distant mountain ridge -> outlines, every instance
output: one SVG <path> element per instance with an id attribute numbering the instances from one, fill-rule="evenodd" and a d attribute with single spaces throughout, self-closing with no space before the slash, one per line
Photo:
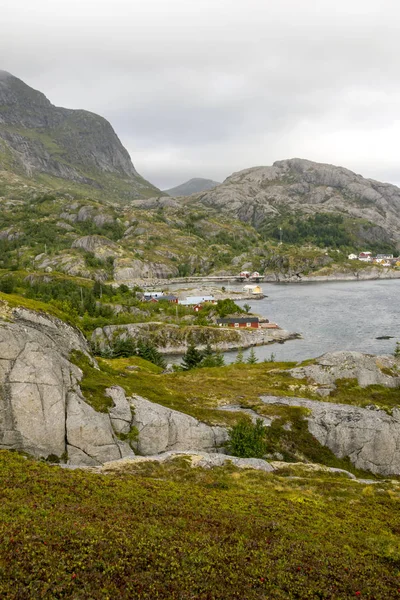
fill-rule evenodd
<path id="1" fill-rule="evenodd" d="M 13 172 L 29 178 L 54 177 L 100 189 L 111 189 L 125 197 L 140 197 L 159 194 L 159 190 L 140 176 L 133 165 L 128 152 L 123 146 L 109 122 L 99 115 L 83 110 L 74 110 L 56 107 L 40 92 L 35 90 L 6 71 L 0 71 L 0 169 Z"/>
<path id="2" fill-rule="evenodd" d="M 199 178 L 192 178 L 186 182 L 177 186 L 163 191 L 171 197 L 186 196 L 204 191 L 210 190 L 221 184 L 220 183 L 209 179 Z"/>

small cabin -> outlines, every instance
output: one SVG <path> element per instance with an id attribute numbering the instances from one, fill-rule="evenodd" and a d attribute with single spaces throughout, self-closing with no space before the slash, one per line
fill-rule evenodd
<path id="1" fill-rule="evenodd" d="M 161 297 L 160 300 L 165 301 L 167 301 L 171 303 L 178 303 L 178 297 L 174 295 L 170 294 L 168 294 Z"/>
<path id="2" fill-rule="evenodd" d="M 258 329 L 260 325 L 258 317 L 244 316 L 246 317 L 229 317 L 221 318 L 217 319 L 217 325 L 220 327 L 247 328 L 256 328 Z"/>
<path id="3" fill-rule="evenodd" d="M 144 299 L 147 301 L 157 300 L 163 297 L 164 295 L 165 294 L 161 291 L 153 291 L 155 292 L 146 291 L 144 294 Z"/>
<path id="4" fill-rule="evenodd" d="M 261 294 L 262 292 L 262 290 L 260 286 L 258 285 L 244 285 L 241 291 L 253 294 Z"/>

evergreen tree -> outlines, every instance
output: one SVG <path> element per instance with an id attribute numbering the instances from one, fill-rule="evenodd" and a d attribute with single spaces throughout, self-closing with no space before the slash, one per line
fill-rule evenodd
<path id="1" fill-rule="evenodd" d="M 247 364 L 255 364 L 258 362 L 258 358 L 257 358 L 253 347 L 251 350 L 247 359 Z"/>
<path id="2" fill-rule="evenodd" d="M 201 352 L 195 348 L 194 344 L 190 344 L 187 351 L 183 357 L 182 364 L 183 370 L 189 370 L 195 368 L 199 366 L 203 358 L 203 356 Z"/>
<path id="3" fill-rule="evenodd" d="M 113 355 L 116 357 L 127 357 L 134 356 L 137 351 L 136 345 L 133 339 L 129 337 L 125 338 L 126 339 L 118 338 L 113 346 Z"/>
<path id="4" fill-rule="evenodd" d="M 92 290 L 93 294 L 96 298 L 100 298 L 102 294 L 102 287 L 100 282 L 99 281 L 95 281 L 94 285 Z"/>
<path id="5" fill-rule="evenodd" d="M 154 345 L 150 342 L 146 342 L 139 340 L 137 347 L 137 355 L 146 360 L 164 369 L 166 365 L 164 358 Z"/>
<path id="6" fill-rule="evenodd" d="M 216 367 L 224 366 L 225 364 L 224 356 L 222 352 L 218 350 L 215 354 L 215 359 L 214 357 L 215 365 Z"/>
<path id="7" fill-rule="evenodd" d="M 238 350 L 238 351 L 235 362 L 237 364 L 243 364 L 244 362 L 243 348 L 241 346 Z"/>

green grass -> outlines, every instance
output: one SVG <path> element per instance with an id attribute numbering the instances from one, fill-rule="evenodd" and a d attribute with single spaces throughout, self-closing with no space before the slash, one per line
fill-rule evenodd
<path id="1" fill-rule="evenodd" d="M 107 411 L 110 400 L 104 394 L 106 388 L 116 384 L 122 386 L 128 395 L 137 394 L 145 397 L 152 401 L 193 416 L 209 424 L 231 425 L 240 417 L 237 413 L 217 410 L 218 407 L 228 404 L 252 405 L 258 401 L 258 395 L 262 393 L 295 395 L 296 390 L 289 388 L 292 383 L 288 375 L 277 371 L 277 363 L 250 365 L 231 365 L 224 367 L 205 368 L 163 375 L 158 367 L 135 357 L 127 359 L 98 359 L 100 371 L 92 367 L 86 357 L 75 353 L 71 358 L 83 371 L 84 377 L 80 385 L 86 399 L 96 410 Z M 139 367 L 133 371 L 130 366 Z M 297 379 L 296 384 L 302 385 Z"/>
<path id="2" fill-rule="evenodd" d="M 342 476 L 318 472 L 304 476 L 299 472 L 297 479 L 226 467 L 212 470 L 192 469 L 183 457 L 167 465 L 147 463 L 128 471 L 111 473 L 106 476 L 83 471 L 69 471 L 31 460 L 10 452 L 0 451 L 0 597 L 5 600 L 105 600 L 162 599 L 225 600 L 229 599 L 264 600 L 310 599 L 343 600 L 359 597 L 374 600 L 386 600 L 399 597 L 400 549 L 399 485 L 383 482 L 376 486 L 368 486 L 349 481 Z"/>
<path id="3" fill-rule="evenodd" d="M 354 405 L 362 407 L 373 405 L 390 413 L 392 409 L 400 406 L 400 392 L 399 388 L 389 388 L 382 385 L 372 385 L 365 387 L 359 386 L 356 379 L 341 379 L 336 381 L 336 388 L 326 400 L 339 403 Z"/>

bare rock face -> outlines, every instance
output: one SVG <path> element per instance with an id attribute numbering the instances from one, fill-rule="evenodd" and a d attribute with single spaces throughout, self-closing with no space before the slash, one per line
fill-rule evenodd
<path id="1" fill-rule="evenodd" d="M 123 447 L 116 439 L 109 415 L 105 413 L 98 413 L 90 406 L 85 401 L 78 393 L 70 392 L 67 399 L 66 435 L 68 444 L 67 449 L 70 462 L 76 463 L 77 456 L 74 454 L 76 448 L 81 456 L 83 454 L 87 457 L 84 461 L 84 464 L 101 464 L 109 460 L 116 460 L 127 454 L 133 455 L 133 452 L 126 448 L 127 452 L 121 453 L 120 445 Z"/>
<path id="2" fill-rule="evenodd" d="M 178 275 L 178 268 L 169 266 L 161 262 L 155 262 L 143 261 L 139 259 L 116 259 L 114 266 L 114 280 L 120 283 L 138 282 L 147 279 L 166 279 L 169 277 Z"/>
<path id="3" fill-rule="evenodd" d="M 107 238 L 99 235 L 89 235 L 76 239 L 72 244 L 72 248 L 80 248 L 93 254 L 96 258 L 103 259 L 110 257 L 114 258 L 114 257 L 118 256 L 118 245 Z"/>
<path id="4" fill-rule="evenodd" d="M 73 349 L 89 356 L 86 341 L 79 332 L 58 319 L 21 308 L 11 309 L 4 303 L 0 303 L 0 448 L 26 451 L 36 457 L 57 457 L 64 460 L 67 454 L 70 464 L 92 465 L 134 454 L 128 444 L 119 441 L 115 434 L 110 414 L 98 413 L 86 403 L 79 388 L 82 372 L 68 360 Z M 115 418 L 121 412 L 117 404 L 115 408 Z"/>
<path id="5" fill-rule="evenodd" d="M 117 433 L 127 434 L 130 432 L 132 425 L 132 410 L 130 404 L 126 398 L 124 390 L 118 386 L 114 386 L 107 390 L 107 395 L 113 399 L 113 407 L 109 410 L 112 426 Z"/>
<path id="6" fill-rule="evenodd" d="M 192 342 L 201 350 L 205 349 L 208 343 L 213 349 L 223 352 L 239 348 L 248 348 L 256 345 L 271 344 L 276 342 L 280 343 L 300 337 L 299 333 L 294 333 L 279 329 L 255 329 L 251 331 L 242 329 L 189 326 L 183 329 L 176 325 L 159 322 L 147 322 L 143 323 L 137 323 L 106 326 L 102 328 L 96 328 L 92 335 L 91 342 L 101 350 L 110 349 L 113 343 L 118 339 L 132 338 L 136 340 L 151 341 L 161 354 L 184 354 Z"/>
<path id="7" fill-rule="evenodd" d="M 358 383 L 362 388 L 371 385 L 382 385 L 388 387 L 400 387 L 400 361 L 392 356 L 376 356 L 363 354 L 358 352 L 346 351 L 337 351 L 339 352 L 327 353 L 316 359 L 315 363 L 302 367 L 295 368 L 290 371 L 291 375 L 296 378 L 306 378 L 322 385 L 334 385 L 336 380 L 341 379 L 357 379 Z"/>
<path id="8" fill-rule="evenodd" d="M 152 461 L 163 463 L 168 462 L 183 456 L 190 461 L 192 468 L 200 467 L 207 469 L 223 466 L 228 463 L 242 469 L 251 469 L 258 470 L 270 473 L 276 469 L 270 463 L 262 459 L 248 458 L 239 458 L 223 454 L 209 453 L 193 450 L 186 451 L 170 451 L 160 454 L 148 457 L 140 456 L 131 457 L 113 462 L 106 463 L 98 470 L 101 472 L 110 473 L 128 469 L 136 464 Z M 278 469 L 282 464 L 277 463 Z"/>
<path id="9" fill-rule="evenodd" d="M 308 400 L 301 398 L 262 396 L 262 401 L 268 404 L 272 404 L 304 407 L 310 410 L 310 414 L 307 418 L 309 431 L 322 445 L 326 446 L 339 458 L 348 457 L 357 468 L 368 470 L 376 474 L 389 475 L 400 475 L 400 410 L 394 409 L 391 416 L 384 411 L 366 409 L 353 406 Z"/>
<path id="10" fill-rule="evenodd" d="M 162 452 L 177 450 L 203 450 L 207 452 L 215 452 L 227 441 L 228 437 L 226 429 L 221 427 L 211 427 L 190 416 L 151 402 L 138 396 L 134 396 L 131 401 L 134 408 L 134 416 L 133 423 L 139 431 L 139 440 L 137 448 L 140 454 L 147 455 L 158 454 Z"/>

